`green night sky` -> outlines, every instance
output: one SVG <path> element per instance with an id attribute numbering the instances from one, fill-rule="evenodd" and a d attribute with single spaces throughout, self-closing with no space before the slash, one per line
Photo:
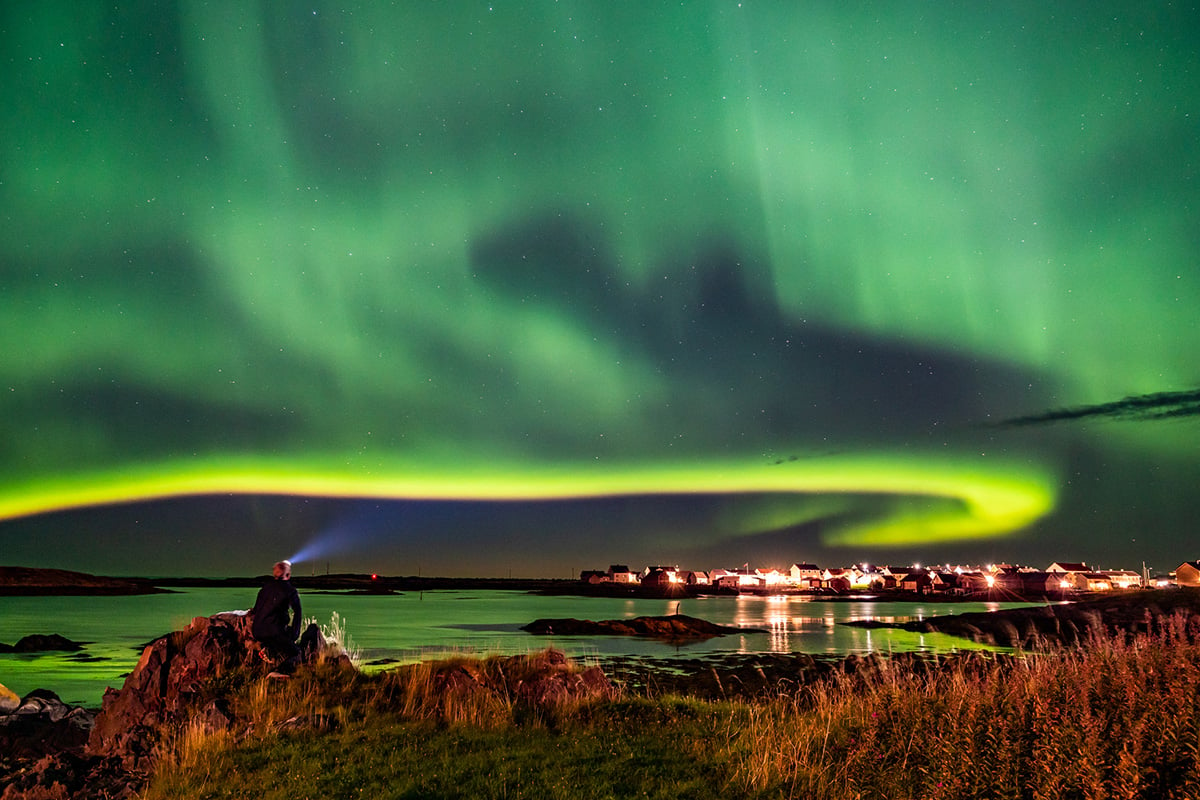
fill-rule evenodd
<path id="1" fill-rule="evenodd" d="M 783 566 L 795 561 L 1082 561 L 1112 567 L 1170 569 L 1197 553 L 1200 487 L 1200 9 L 1194 3 L 949 3 L 601 2 L 295 3 L 263 2 L 14 3 L 0 11 L 0 96 L 6 111 L 0 147 L 0 562 L 118 574 L 252 574 L 304 547 L 313 566 L 404 574 L 561 576 L 615 562 Z"/>

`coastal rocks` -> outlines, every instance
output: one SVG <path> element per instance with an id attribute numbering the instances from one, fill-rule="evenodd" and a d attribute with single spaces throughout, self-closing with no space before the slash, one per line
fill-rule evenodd
<path id="1" fill-rule="evenodd" d="M 909 623 L 871 623 L 880 626 L 893 627 L 920 633 L 940 633 L 965 638 L 986 645 L 1027 649 L 1085 644 L 1091 636 L 1124 636 L 1167 633 L 1193 640 L 1200 637 L 1200 592 L 1190 588 L 1131 592 L 1083 601 L 932 617 Z M 864 622 L 848 622 L 842 624 L 868 627 Z"/>
<path id="2" fill-rule="evenodd" d="M 146 647 L 138 663 L 120 691 L 108 689 L 88 743 L 88 752 L 95 756 L 116 756 L 131 770 L 147 769 L 152 765 L 154 747 L 162 727 L 181 724 L 198 713 L 204 724 L 220 728 L 229 721 L 222 709 L 213 706 L 205 694 L 206 683 L 232 669 L 260 664 L 260 646 L 250 633 L 251 617 L 241 612 L 228 612 L 208 617 L 196 617 L 186 628 L 156 640 Z M 324 648 L 325 642 L 317 629 L 315 650 L 307 655 L 313 657 Z"/>
<path id="3" fill-rule="evenodd" d="M 185 628 L 151 642 L 120 690 L 108 689 L 100 712 L 94 716 L 80 709 L 66 711 L 55 706 L 52 693 L 33 693 L 9 719 L 16 718 L 27 704 L 36 709 L 39 719 L 58 726 L 45 735 L 21 740 L 45 745 L 40 748 L 25 744 L 29 759 L 47 754 L 0 779 L 0 800 L 15 798 L 122 798 L 135 796 L 155 765 L 157 750 L 164 735 L 190 724 L 211 731 L 231 727 L 233 716 L 222 697 L 211 695 L 211 681 L 238 667 L 261 670 L 264 674 L 272 668 L 259 655 L 260 647 L 250 634 L 251 617 L 243 612 L 228 612 L 208 617 L 197 617 Z M 326 644 L 315 624 L 308 634 L 315 646 L 305 654 L 311 659 L 324 651 Z M 349 664 L 343 654 L 337 661 Z"/>
<path id="4" fill-rule="evenodd" d="M 659 617 L 640 617 L 629 619 L 596 621 L 567 618 L 553 619 L 539 619 L 526 625 L 521 629 L 537 635 L 607 635 L 640 636 L 671 641 L 703 639 L 719 636 L 752 632 L 761 632 L 761 630 L 718 625 L 702 619 L 679 614 Z"/>
<path id="5" fill-rule="evenodd" d="M 45 756 L 28 766 L 6 775 L 0 775 L 0 800 L 135 800 L 145 776 L 135 778 L 123 768 L 118 759 L 99 759 L 87 757 L 75 751 L 65 751 Z"/>
<path id="6" fill-rule="evenodd" d="M 60 651 L 73 652 L 81 650 L 84 645 L 57 634 L 33 634 L 22 637 L 14 646 L 0 642 L 0 653 L 26 653 Z"/>
<path id="7" fill-rule="evenodd" d="M 132 794 L 105 794 L 94 790 L 99 783 L 84 792 L 83 775 L 75 766 L 88 760 L 82 754 L 93 724 L 94 715 L 85 708 L 66 705 L 55 693 L 45 690 L 36 690 L 13 703 L 14 693 L 0 686 L 0 794 L 1 800 L 38 800 L 42 798 L 99 797 L 128 797 Z"/>
<path id="8" fill-rule="evenodd" d="M 86 743 L 93 725 L 94 715 L 82 707 L 73 707 L 66 704 L 53 692 L 46 690 L 35 690 L 12 704 L 13 693 L 5 689 L 3 695 L 4 701 L 0 715 L 0 751 L 11 758 L 35 758 L 67 749 L 80 749 Z"/>

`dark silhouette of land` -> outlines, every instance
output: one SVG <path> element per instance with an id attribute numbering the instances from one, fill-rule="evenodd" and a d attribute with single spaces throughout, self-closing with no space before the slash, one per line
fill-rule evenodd
<path id="1" fill-rule="evenodd" d="M 0 566 L 0 595 L 9 596 L 50 595 L 137 595 L 159 593 L 166 591 L 149 580 L 142 578 L 116 578 L 63 570 Z"/>

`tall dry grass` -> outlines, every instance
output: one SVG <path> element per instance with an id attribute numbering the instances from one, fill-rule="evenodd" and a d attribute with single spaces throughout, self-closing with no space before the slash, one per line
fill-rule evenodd
<path id="1" fill-rule="evenodd" d="M 157 748 L 160 764 L 182 768 L 200 768 L 206 753 L 211 754 L 250 738 L 264 738 L 286 729 L 331 729 L 372 723 L 427 722 L 440 726 L 464 726 L 494 731 L 512 725 L 544 724 L 553 725 L 601 698 L 566 694 L 540 698 L 535 704 L 522 700 L 522 686 L 556 672 L 577 673 L 581 668 L 573 663 L 550 665 L 550 650 L 515 657 L 478 658 L 465 655 L 401 666 L 390 670 L 370 674 L 347 668 L 335 658 L 320 659 L 286 680 L 265 679 L 258 670 L 237 671 L 226 676 L 220 687 L 209 687 L 212 697 L 221 699 L 233 723 L 230 727 L 214 724 L 208 706 L 197 708 L 187 720 L 166 730 Z"/>
<path id="2" fill-rule="evenodd" d="M 1096 635 L 1076 649 L 985 661 L 977 657 L 952 661 L 921 676 L 886 668 L 869 675 L 843 675 L 794 695 L 751 706 L 729 735 L 739 763 L 737 781 L 754 789 L 783 786 L 787 796 L 813 798 L 971 798 L 1041 800 L 1056 798 L 1200 798 L 1200 644 L 1183 617 L 1168 620 L 1155 635 L 1133 637 Z"/>

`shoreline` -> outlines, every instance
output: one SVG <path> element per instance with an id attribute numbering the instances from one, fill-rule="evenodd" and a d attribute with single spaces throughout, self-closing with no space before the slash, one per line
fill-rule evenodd
<path id="1" fill-rule="evenodd" d="M 837 592 L 829 590 L 732 591 L 706 587 L 671 585 L 664 587 L 648 587 L 632 584 L 592 584 L 569 578 L 475 578 L 372 575 L 353 572 L 311 576 L 293 575 L 292 582 L 297 589 L 307 591 L 347 591 L 379 595 L 432 591 L 517 591 L 554 596 L 565 596 L 677 600 L 729 596 L 756 597 L 798 597 L 821 602 L 917 602 L 949 605 L 966 602 L 1018 602 L 1055 603 L 1080 601 L 1095 597 L 1119 597 L 1137 590 L 1122 590 L 1092 595 L 1083 593 L 1022 595 L 1010 591 L 956 594 L 909 592 L 894 589 L 871 591 Z M 199 577 L 110 577 L 50 569 L 0 567 L 0 596 L 100 596 L 157 594 L 192 588 L 257 588 L 272 579 L 270 575 L 215 578 Z"/>

